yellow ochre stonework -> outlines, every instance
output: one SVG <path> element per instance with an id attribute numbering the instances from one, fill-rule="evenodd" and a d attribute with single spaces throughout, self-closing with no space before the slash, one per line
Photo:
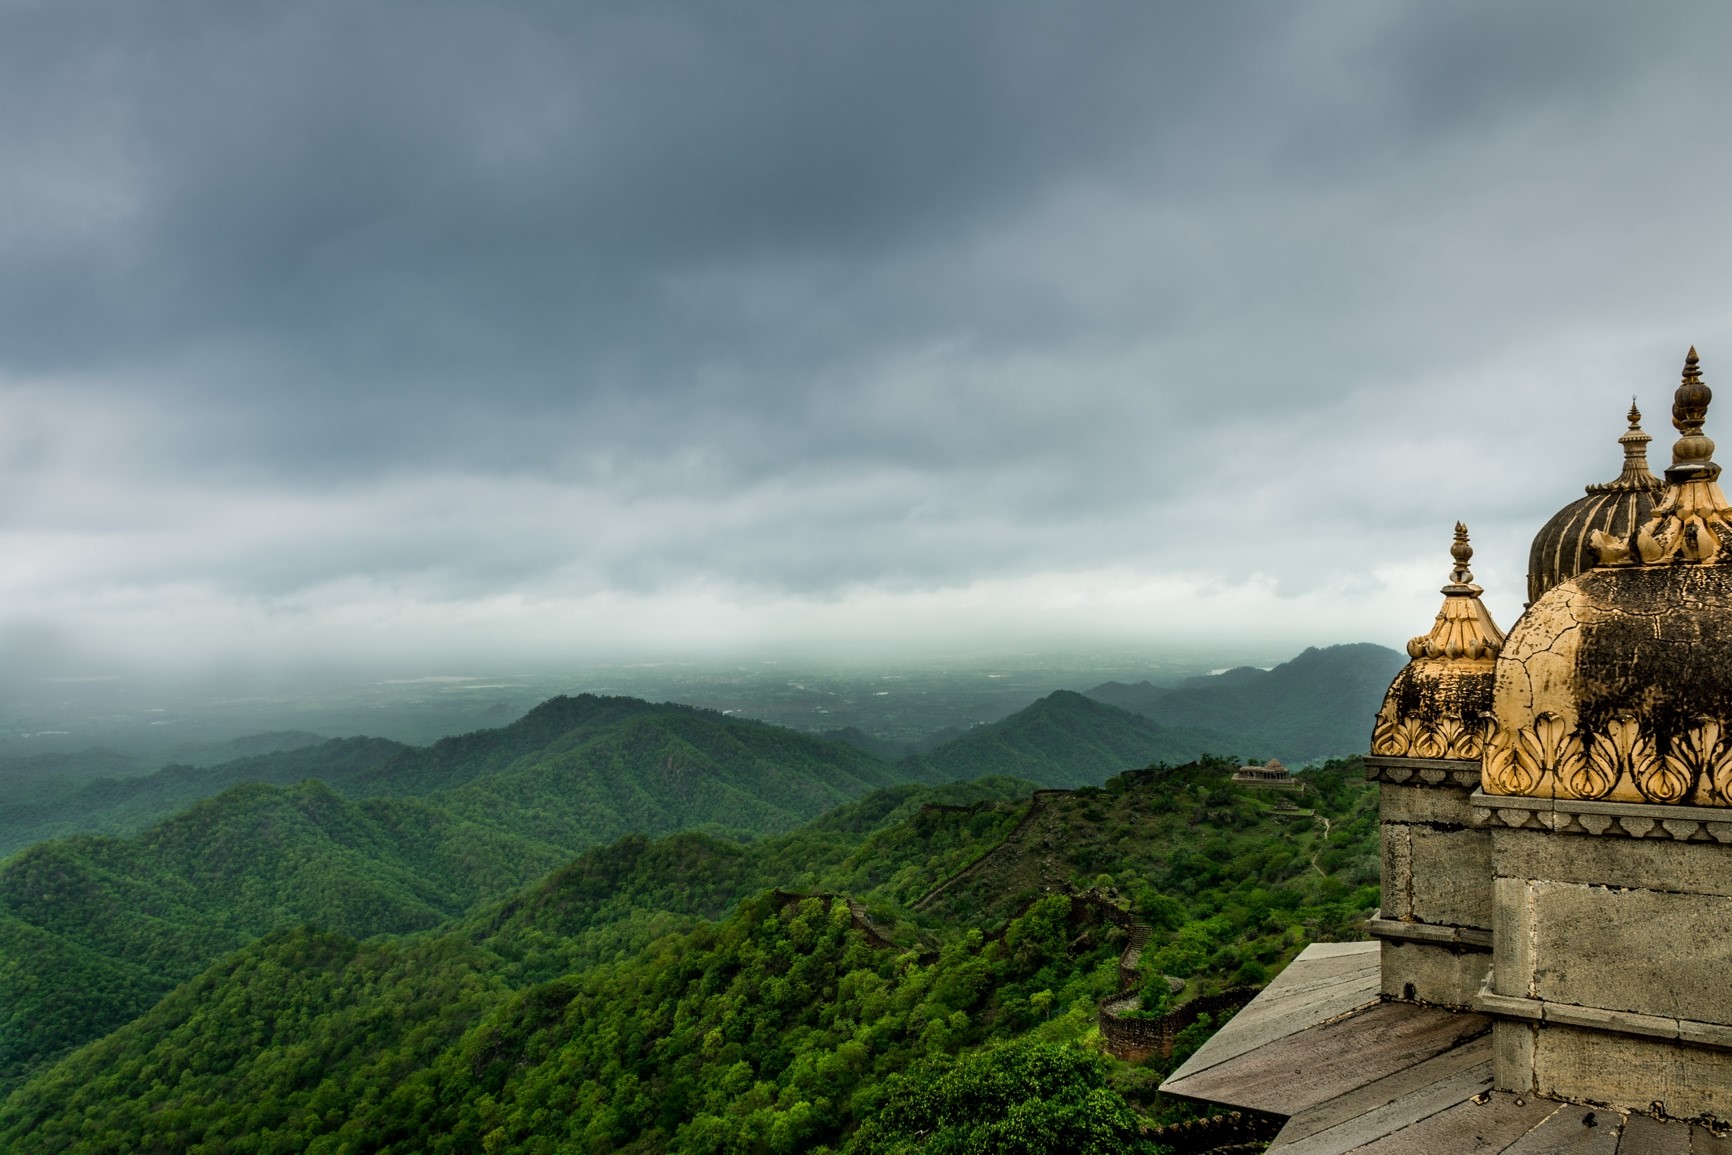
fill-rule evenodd
<path id="1" fill-rule="evenodd" d="M 1714 445 L 1702 432 L 1710 395 L 1692 347 L 1673 406 L 1673 422 L 1681 435 L 1653 516 L 1625 536 L 1593 534 L 1599 565 L 1543 593 L 1513 627 L 1495 667 L 1493 723 L 1484 743 L 1481 788 L 1488 794 L 1715 807 L 1732 806 L 1732 581 L 1732 534 L 1732 513 L 1716 480 L 1721 470 L 1711 459 Z"/>
<path id="2" fill-rule="evenodd" d="M 1473 553 L 1464 524 L 1457 522 L 1451 551 L 1454 563 L 1449 583 L 1442 588 L 1444 600 L 1430 632 L 1412 639 L 1407 647 L 1411 660 L 1392 683 L 1376 721 L 1371 742 L 1372 755 L 1469 761 L 1480 757 L 1496 657 L 1505 638 L 1480 600 L 1481 588 L 1474 583 L 1468 565 Z"/>
<path id="3" fill-rule="evenodd" d="M 1712 393 L 1702 381 L 1696 349 L 1690 348 L 1673 407 L 1673 424 L 1682 434 L 1675 447 L 1673 464 L 1666 472 L 1667 487 L 1648 520 L 1625 539 L 1598 531 L 1590 539 L 1601 565 L 1648 565 L 1676 563 L 1707 563 L 1732 559 L 1732 512 L 1717 482 L 1721 468 L 1711 460 L 1715 444 L 1701 431 Z"/>

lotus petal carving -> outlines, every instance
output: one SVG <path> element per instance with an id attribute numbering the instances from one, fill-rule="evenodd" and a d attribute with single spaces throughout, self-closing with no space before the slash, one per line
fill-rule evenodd
<path id="1" fill-rule="evenodd" d="M 1633 779 L 1654 760 L 1653 740 L 1634 718 L 1620 717 L 1611 722 L 1604 733 L 1593 735 L 1586 759 L 1578 773 L 1560 776 L 1560 786 L 1568 796 L 1585 799 L 1598 799 L 1610 794 L 1623 776 L 1628 775 Z"/>
<path id="2" fill-rule="evenodd" d="M 1638 788 L 1649 801 L 1668 803 L 1682 801 L 1699 782 L 1706 780 L 1713 798 L 1721 805 L 1732 805 L 1732 754 L 1724 727 L 1718 720 L 1704 719 L 1695 727 L 1674 738 L 1665 759 L 1656 760 L 1649 772 L 1637 780 Z"/>

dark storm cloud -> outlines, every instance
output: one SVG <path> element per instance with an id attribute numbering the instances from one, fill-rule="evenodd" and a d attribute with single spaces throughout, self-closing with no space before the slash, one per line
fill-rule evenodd
<path id="1" fill-rule="evenodd" d="M 669 588 L 696 580 L 831 598 L 1113 566 L 1271 583 L 1293 595 L 1357 581 L 1380 563 L 1433 554 L 1456 516 L 1481 519 L 1490 571 L 1519 581 L 1522 528 L 1608 470 L 1624 396 L 1638 386 L 1656 419 L 1684 343 L 1732 345 L 1718 192 L 1726 180 L 1728 81 L 1716 55 L 1732 21 L 1718 6 L 1440 5 L 832 5 L 311 3 L 292 5 L 61 3 L 0 11 L 0 449 L 3 513 L 56 562 L 6 587 L 13 598 L 187 584 L 258 604 L 360 580 L 428 599 Z"/>

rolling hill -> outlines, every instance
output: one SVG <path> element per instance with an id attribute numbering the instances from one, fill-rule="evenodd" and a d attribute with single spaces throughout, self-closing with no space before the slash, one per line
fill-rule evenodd
<path id="1" fill-rule="evenodd" d="M 1010 1055 L 1050 1072 L 1082 1055 L 1090 1118 L 1107 1120 L 1118 1141 L 1105 1149 L 1149 1151 L 1126 1100 L 1150 1075 L 1125 1067 L 1110 1085 L 1102 1061 L 1072 1047 L 1095 1024 L 1098 1001 L 1117 992 L 1122 930 L 1077 919 L 1071 892 L 1111 874 L 1152 937 L 1142 956 L 1147 974 L 1184 973 L 1198 990 L 1268 974 L 1314 935 L 1346 933 L 1375 901 L 1375 794 L 1351 762 L 1305 776 L 1300 803 L 1334 819 L 1332 827 L 1273 809 L 1269 793 L 1233 785 L 1219 763 L 1122 775 L 1100 787 L 1047 797 L 1042 837 L 1065 836 L 1063 861 L 1017 832 L 1024 806 L 1004 804 L 1009 786 L 898 787 L 872 794 L 785 835 L 746 846 L 689 834 L 601 846 L 512 894 L 424 932 L 366 941 L 328 929 L 282 928 L 225 955 L 113 1033 L 45 1067 L 0 1103 L 0 1143 L 9 1149 L 402 1151 L 549 1150 L 904 1150 L 881 1137 L 898 1116 L 886 1104 L 976 1056 Z M 944 911 L 909 917 L 911 897 L 950 877 Z M 332 836 L 360 846 L 367 838 L 337 809 L 320 820 Z M 1075 1084 L 1043 1075 L 1033 1105 L 1063 1103 Z M 1006 867 L 1001 880 L 969 864 L 989 860 Z"/>
<path id="2" fill-rule="evenodd" d="M 1179 765 L 1205 753 L 1232 754 L 1241 740 L 1223 733 L 1186 725 L 1155 722 L 1120 707 L 1070 691 L 1057 691 L 998 722 L 977 728 L 926 753 L 905 759 L 902 765 L 923 768 L 925 776 L 956 780 L 994 774 L 1020 777 L 1047 787 L 1095 786 L 1121 771 L 1162 763 Z"/>
<path id="3" fill-rule="evenodd" d="M 157 805 L 212 774 L 329 773 L 285 786 L 255 780 L 236 785 L 130 838 L 86 835 L 36 844 L 0 864 L 0 979 L 11 996 L 0 1016 L 0 1081 L 125 1021 L 221 954 L 276 929 L 306 923 L 355 937 L 424 929 L 540 876 L 586 848 L 633 834 L 658 835 L 689 828 L 731 838 L 780 833 L 874 789 L 898 784 L 922 772 L 780 728 L 684 707 L 586 696 L 553 699 L 514 724 L 414 749 L 361 738 L 205 770 L 181 768 L 149 777 Z"/>
<path id="4" fill-rule="evenodd" d="M 1378 645 L 1359 643 L 1311 649 L 1268 671 L 1243 666 L 1215 676 L 1191 678 L 1171 688 L 1148 684 L 1106 683 L 1087 691 L 1087 697 L 1125 709 L 1164 726 L 1196 726 L 1235 736 L 1234 753 L 1257 759 L 1275 757 L 1294 763 L 1363 752 L 1368 743 L 1373 720 L 1391 680 L 1407 660 L 1403 654 Z"/>

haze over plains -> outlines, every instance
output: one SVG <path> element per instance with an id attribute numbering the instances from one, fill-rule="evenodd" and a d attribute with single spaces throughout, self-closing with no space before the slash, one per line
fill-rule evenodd
<path id="1" fill-rule="evenodd" d="M 304 3 L 274 6 L 69 2 L 0 11 L 0 662 L 16 675 L 71 676 L 129 667 L 582 660 L 680 653 L 925 651 L 937 647 L 1119 643 L 1295 649 L 1357 639 L 1396 645 L 1431 621 L 1454 521 L 1470 523 L 1489 605 L 1505 627 L 1520 610 L 1527 539 L 1552 510 L 1617 471 L 1623 411 L 1637 392 L 1665 464 L 1669 397 L 1687 345 L 1699 346 L 1710 386 L 1732 371 L 1732 231 L 1726 230 L 1732 11 L 1714 4 L 910 5 Z M 1732 430 L 1731 402 L 1707 428 Z"/>

